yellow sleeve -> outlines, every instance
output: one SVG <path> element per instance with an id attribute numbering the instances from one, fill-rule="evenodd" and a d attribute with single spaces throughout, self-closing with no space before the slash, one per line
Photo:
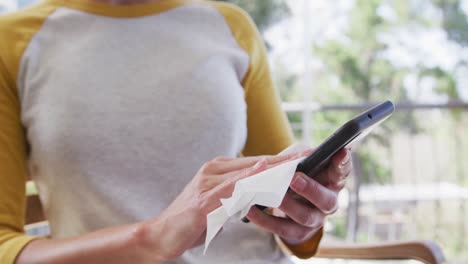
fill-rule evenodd
<path id="1" fill-rule="evenodd" d="M 24 235 L 23 231 L 25 203 L 26 160 L 24 133 L 20 121 L 18 97 L 15 91 L 14 80 L 8 76 L 8 72 L 0 56 L 0 163 L 0 263 L 14 263 L 14 260 L 19 252 L 32 238 Z"/>
<path id="2" fill-rule="evenodd" d="M 242 82 L 246 94 L 247 112 L 247 124 L 248 130 L 247 141 L 242 154 L 245 156 L 276 154 L 293 143 L 293 134 L 286 116 L 281 108 L 279 95 L 273 84 L 269 67 L 266 49 L 262 39 L 254 23 L 247 13 L 238 7 L 225 3 L 218 2 L 214 4 L 221 13 L 229 25 L 234 36 L 239 44 L 248 54 L 250 58 L 249 67 L 247 72 Z M 279 245 L 298 257 L 303 258 L 309 258 L 315 255 L 324 230 L 320 230 L 313 238 L 300 245 L 294 246 L 290 246 L 277 239 Z"/>
<path id="3" fill-rule="evenodd" d="M 17 91 L 17 74 L 19 67 L 20 58 L 32 36 L 37 31 L 47 15 L 43 11 L 48 14 L 52 11 L 41 7 L 36 9 L 31 8 L 21 12 L 0 16 L 0 135 L 0 264 L 13 264 L 17 256 L 27 243 L 35 237 L 28 236 L 24 233 L 25 203 L 26 199 L 25 190 L 25 185 L 27 174 L 27 161 L 25 132 L 22 126 L 20 116 L 20 104 Z"/>
<path id="4" fill-rule="evenodd" d="M 243 151 L 243 155 L 248 156 L 272 154 L 276 154 L 293 143 L 292 131 L 285 114 L 281 109 L 280 100 L 278 93 L 274 88 L 270 72 L 266 50 L 262 39 L 254 23 L 248 15 L 241 9 L 230 4 L 218 2 L 215 5 L 222 14 L 229 25 L 234 36 L 241 48 L 245 50 L 250 57 L 249 68 L 242 82 L 245 93 L 245 98 L 247 105 L 247 124 L 248 132 L 246 145 Z"/>

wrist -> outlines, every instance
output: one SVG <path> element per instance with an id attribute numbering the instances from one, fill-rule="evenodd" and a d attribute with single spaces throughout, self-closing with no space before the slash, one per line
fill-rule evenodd
<path id="1" fill-rule="evenodd" d="M 169 260 L 165 256 L 162 239 L 163 239 L 162 233 L 161 222 L 159 219 L 152 219 L 152 220 L 140 222 L 134 225 L 131 237 L 129 242 L 130 244 L 130 249 L 131 247 L 140 258 L 145 259 L 140 263 L 159 263 Z"/>

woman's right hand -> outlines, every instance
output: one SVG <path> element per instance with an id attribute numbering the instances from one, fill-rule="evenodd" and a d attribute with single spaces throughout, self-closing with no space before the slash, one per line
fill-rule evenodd
<path id="1" fill-rule="evenodd" d="M 268 168 L 275 166 L 295 157 L 295 155 L 274 156 L 235 158 L 218 157 L 204 164 L 192 180 L 172 203 L 158 218 L 144 222 L 139 230 L 139 236 L 151 252 L 151 248 L 157 248 L 159 255 L 159 261 L 166 261 L 176 258 L 183 254 L 186 250 L 199 245 L 204 242 L 206 231 L 206 215 L 221 205 L 220 198 L 227 198 L 231 196 L 236 182 L 241 179 L 258 173 Z"/>
<path id="2" fill-rule="evenodd" d="M 122 264 L 127 263 L 152 264 L 173 259 L 181 255 L 187 250 L 203 243 L 205 236 L 207 214 L 221 205 L 220 199 L 231 196 L 235 183 L 239 180 L 280 164 L 297 157 L 301 154 L 293 155 L 234 158 L 219 157 L 205 163 L 191 181 L 174 201 L 156 218 L 133 224 L 111 227 L 72 238 L 62 239 L 40 239 L 34 240 L 27 244 L 16 259 L 15 264 L 73 264 L 83 263 L 92 264 L 105 263 Z M 177 175 L 170 175 L 170 177 L 177 177 Z"/>

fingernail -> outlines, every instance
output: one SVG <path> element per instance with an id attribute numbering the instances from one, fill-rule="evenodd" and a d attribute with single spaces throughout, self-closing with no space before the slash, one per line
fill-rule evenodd
<path id="1" fill-rule="evenodd" d="M 342 163 L 341 162 L 338 166 L 338 169 L 341 173 L 344 169 L 344 164 Z"/>
<path id="2" fill-rule="evenodd" d="M 349 161 L 350 157 L 351 156 L 349 151 L 347 150 L 346 149 L 346 154 L 342 161 L 341 162 L 339 166 L 341 170 L 341 167 Z"/>
<path id="3" fill-rule="evenodd" d="M 259 161 L 254 165 L 253 170 L 255 170 L 259 168 L 265 161 L 264 159 L 263 159 Z"/>
<path id="4" fill-rule="evenodd" d="M 296 190 L 300 191 L 302 190 L 306 187 L 307 183 L 305 179 L 299 174 L 296 174 L 293 180 L 292 185 Z"/>

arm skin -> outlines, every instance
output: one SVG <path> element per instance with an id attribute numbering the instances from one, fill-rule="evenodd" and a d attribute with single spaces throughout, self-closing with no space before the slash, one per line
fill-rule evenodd
<path id="1" fill-rule="evenodd" d="M 150 220 L 133 224 L 104 229 L 73 238 L 56 240 L 52 239 L 36 239 L 29 243 L 21 252 L 16 260 L 15 264 L 44 264 L 107 263 L 122 264 L 127 263 L 152 264 L 177 258 L 186 250 L 203 243 L 206 226 L 206 215 L 220 205 L 220 198 L 226 198 L 231 195 L 236 181 L 287 161 L 299 157 L 296 155 L 288 156 L 252 157 L 234 159 L 221 157 L 206 163 L 170 206 L 159 216 Z M 329 180 L 325 186 L 301 174 L 296 174 L 292 184 L 291 188 L 316 206 L 306 204 L 287 194 L 280 208 L 291 218 L 288 219 L 266 215 L 253 206 L 248 216 L 251 221 L 263 228 L 277 234 L 286 242 L 292 245 L 297 245 L 315 235 L 322 225 L 325 215 L 333 212 L 336 207 L 336 196 L 343 186 L 343 182 L 350 171 L 348 151 L 337 154 L 332 166 L 317 177 Z M 297 184 L 298 178 L 306 180 L 305 185 Z"/>
<path id="2" fill-rule="evenodd" d="M 260 172 L 273 166 L 297 157 L 297 155 L 269 156 L 238 158 L 219 157 L 204 164 L 192 180 L 170 206 L 157 217 L 143 222 L 104 229 L 73 238 L 56 240 L 52 239 L 39 239 L 31 241 L 20 253 L 16 260 L 15 264 L 84 264 L 105 263 L 122 264 L 126 263 L 153 264 L 177 258 L 187 250 L 203 243 L 205 236 L 207 214 L 221 205 L 220 199 L 229 197 L 232 193 L 236 181 Z"/>
<path id="3" fill-rule="evenodd" d="M 146 248 L 141 233 L 141 224 L 132 224 L 134 225 L 121 226 L 105 229 L 74 238 L 61 240 L 45 239 L 37 239 L 30 242 L 21 252 L 16 261 L 17 264 L 40 264 L 44 263 L 52 264 L 65 263 L 70 264 L 87 263 L 91 264 L 98 263 L 151 263 L 147 259 L 153 259 L 153 263 L 158 263 L 162 261 L 162 257 L 157 253 L 162 251 L 158 249 L 158 245 L 153 246 L 155 256 L 151 256 Z M 153 223 L 155 231 L 158 227 L 158 221 L 156 218 Z"/>

